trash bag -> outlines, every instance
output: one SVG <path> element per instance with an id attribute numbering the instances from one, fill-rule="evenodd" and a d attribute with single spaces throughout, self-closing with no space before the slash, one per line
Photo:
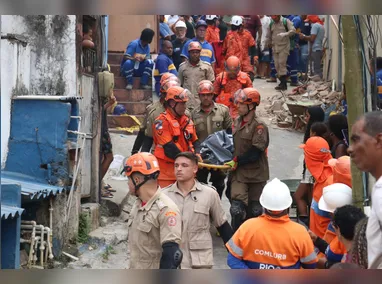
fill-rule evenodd
<path id="1" fill-rule="evenodd" d="M 203 159 L 203 161 L 209 163 L 217 165 L 223 165 L 224 163 L 232 160 L 233 156 L 234 147 L 233 142 L 233 135 L 229 134 L 224 130 L 210 134 L 201 145 L 201 151 L 200 153 Z"/>

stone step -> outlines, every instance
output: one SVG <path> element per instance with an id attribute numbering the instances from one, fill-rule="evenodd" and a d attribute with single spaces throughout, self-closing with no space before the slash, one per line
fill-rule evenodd
<path id="1" fill-rule="evenodd" d="M 110 64 L 109 62 L 110 68 L 110 72 L 114 74 L 115 77 L 119 77 L 120 75 L 120 64 Z"/>
<path id="2" fill-rule="evenodd" d="M 123 52 L 119 53 L 115 52 L 109 52 L 108 55 L 108 64 L 113 64 L 120 65 L 120 64 L 122 61 L 124 53 Z"/>
<path id="3" fill-rule="evenodd" d="M 107 118 L 108 126 L 109 130 L 111 128 L 115 128 L 119 127 L 126 128 L 132 127 L 138 125 L 130 116 L 126 116 L 122 115 L 123 116 L 117 115 L 108 115 Z M 143 119 L 144 119 L 144 115 L 139 115 L 135 117 L 142 123 Z"/>
<path id="4" fill-rule="evenodd" d="M 127 83 L 127 82 L 126 78 L 119 76 L 118 77 L 114 77 L 114 88 L 117 89 L 124 89 L 126 87 Z"/>
<path id="5" fill-rule="evenodd" d="M 122 89 L 114 89 L 113 93 L 116 98 L 118 102 L 132 102 L 151 101 L 152 99 L 152 92 L 151 90 L 137 89 L 130 90 Z"/>

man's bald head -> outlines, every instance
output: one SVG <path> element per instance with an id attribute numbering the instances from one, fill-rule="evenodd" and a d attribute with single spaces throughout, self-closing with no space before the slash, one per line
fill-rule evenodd
<path id="1" fill-rule="evenodd" d="M 167 40 L 163 40 L 161 47 L 162 54 L 163 53 L 167 55 L 170 56 L 173 54 L 173 46 L 171 42 L 172 41 Z"/>

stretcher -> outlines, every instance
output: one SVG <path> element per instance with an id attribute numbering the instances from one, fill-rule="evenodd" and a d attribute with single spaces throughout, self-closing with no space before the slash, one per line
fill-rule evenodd
<path id="1" fill-rule="evenodd" d="M 199 169 L 200 168 L 204 168 L 212 170 L 219 170 L 226 171 L 231 169 L 231 167 L 227 165 L 219 165 L 211 164 L 200 162 L 198 164 Z"/>

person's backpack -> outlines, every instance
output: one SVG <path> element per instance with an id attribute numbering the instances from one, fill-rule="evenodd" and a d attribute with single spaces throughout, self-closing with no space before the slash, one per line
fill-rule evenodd
<path id="1" fill-rule="evenodd" d="M 294 36 L 292 37 L 290 37 L 290 50 L 293 50 L 295 47 L 295 40 Z M 287 18 L 285 18 L 283 17 L 282 19 L 285 30 L 287 33 L 289 30 L 287 24 Z M 272 18 L 269 26 L 271 31 L 272 28 L 272 24 L 273 26 L 274 21 Z"/>

